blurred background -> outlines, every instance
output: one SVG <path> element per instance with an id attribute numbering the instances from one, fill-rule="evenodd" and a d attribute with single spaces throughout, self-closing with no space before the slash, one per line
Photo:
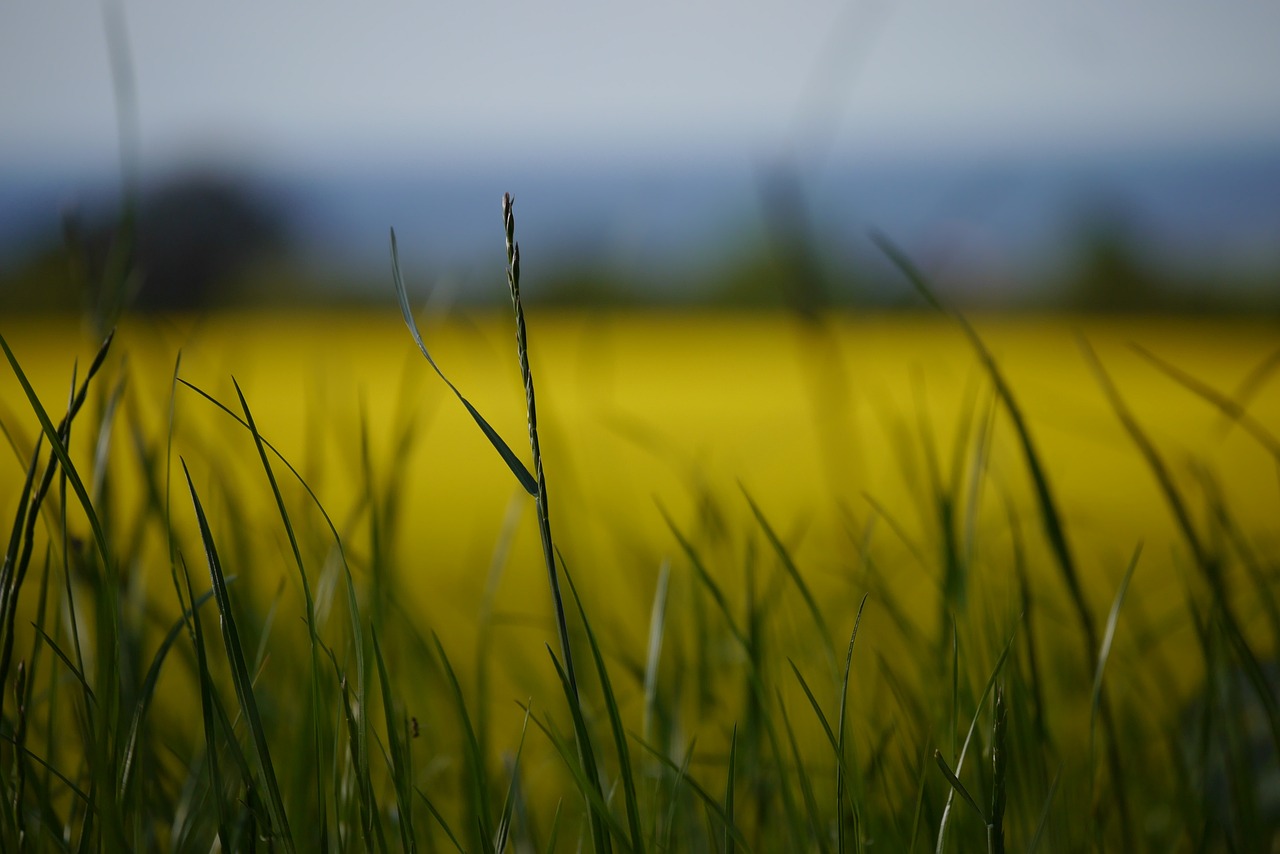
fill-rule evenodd
<path id="1" fill-rule="evenodd" d="M 374 11 L 331 2 L 175 6 L 155 0 L 2 5 L 0 19 L 0 306 L 5 310 L 79 308 L 94 277 L 68 273 L 67 246 L 86 268 L 104 265 L 121 221 L 131 226 L 129 295 L 134 307 L 159 309 L 384 301 L 392 298 L 387 232 L 394 225 L 414 287 L 463 304 L 506 301 L 499 198 L 514 193 L 529 299 L 572 304 L 786 306 L 808 313 L 830 306 L 893 307 L 918 304 L 868 238 L 883 231 L 930 273 L 949 302 L 970 307 L 1249 312 L 1280 310 L 1280 7 L 1274 4 L 782 2 L 601 4 L 391 4 Z"/>

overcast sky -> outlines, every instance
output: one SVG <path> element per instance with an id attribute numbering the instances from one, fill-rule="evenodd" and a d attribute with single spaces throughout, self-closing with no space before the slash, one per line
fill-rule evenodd
<path id="1" fill-rule="evenodd" d="M 741 2 L 443 3 L 232 2 L 195 4 L 158 0 L 119 1 L 130 47 L 143 163 L 223 154 L 277 163 L 490 155 L 577 157 L 737 150 L 756 155 L 795 146 L 836 151 L 965 147 L 992 150 L 1280 143 L 1280 2 L 939 2 L 933 3 Z M 92 2 L 13 0 L 0 5 L 0 166 L 112 161 L 118 139 L 103 7 Z"/>

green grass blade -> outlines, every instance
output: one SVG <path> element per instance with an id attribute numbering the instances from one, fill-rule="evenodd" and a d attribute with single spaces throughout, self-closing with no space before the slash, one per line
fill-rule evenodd
<path id="1" fill-rule="evenodd" d="M 561 565 L 583 625 L 596 667 L 602 690 L 619 763 L 619 772 L 630 833 L 629 846 L 636 851 L 646 851 L 644 840 L 635 777 L 625 732 L 606 664 L 571 575 L 561 557 Z"/>
<path id="2" fill-rule="evenodd" d="M 726 854 L 734 854 L 736 849 L 732 828 L 734 828 L 734 809 L 735 771 L 737 751 L 737 725 L 735 724 L 732 731 L 729 753 L 725 795 L 724 815 L 726 824 L 724 836 L 724 846 Z"/>
<path id="3" fill-rule="evenodd" d="M 835 667 L 834 654 L 831 647 L 832 636 L 815 598 L 801 575 L 788 550 L 743 484 L 738 484 L 750 508 L 753 515 L 779 559 L 782 565 L 799 592 L 819 633 L 822 649 L 829 661 L 834 673 Z"/>
<path id="4" fill-rule="evenodd" d="M 529 719 L 528 704 L 526 710 L 522 725 L 520 738 L 511 768 L 511 776 L 500 815 L 497 836 L 493 849 L 497 854 L 501 854 L 505 851 L 508 841 L 517 794 L 521 759 L 526 738 Z"/>
<path id="5" fill-rule="evenodd" d="M 267 736 L 261 719 L 236 625 L 225 577 L 208 522 L 184 459 L 182 465 L 191 495 L 210 571 L 212 585 L 221 617 L 223 639 L 230 665 L 233 683 L 253 740 L 259 764 L 259 770 L 265 780 L 267 803 L 274 829 L 286 851 L 294 852 L 294 845 L 274 767 L 271 760 Z"/>
<path id="6" fill-rule="evenodd" d="M 219 769 L 215 719 L 213 709 L 213 695 L 215 690 L 208 665 L 203 635 L 203 630 L 198 608 L 191 607 L 183 611 L 190 616 L 189 630 L 197 658 L 197 679 L 200 689 L 201 719 L 210 778 L 210 789 L 215 802 L 218 836 L 224 850 L 233 851 L 224 799 L 224 786 Z M 185 562 L 178 554 L 179 563 L 182 567 L 186 591 L 186 602 L 194 603 L 195 599 L 192 589 L 190 575 Z M 182 598 L 179 592 L 180 603 Z"/>
<path id="7" fill-rule="evenodd" d="M 459 681 L 448 657 L 438 637 L 433 632 L 432 639 L 445 672 L 464 737 L 464 764 L 470 784 L 467 794 L 467 803 L 472 814 L 468 824 L 478 835 L 472 842 L 477 851 L 489 846 L 496 835 L 488 790 L 488 777 L 485 763 Z"/>
<path id="8" fill-rule="evenodd" d="M 1142 544 L 1138 543 L 1124 574 L 1112 604 L 1105 627 L 1094 677 L 1090 708 L 1090 757 L 1092 766 L 1094 739 L 1095 735 L 1094 730 L 1098 707 L 1103 692 L 1103 680 L 1113 644 L 1121 610 L 1129 585 L 1142 553 Z"/>
<path id="9" fill-rule="evenodd" d="M 781 694 L 777 692 L 778 709 L 781 716 L 795 766 L 803 802 L 809 818 L 810 831 L 812 840 L 823 853 L 831 851 L 828 838 L 822 827 L 823 823 L 806 763 L 802 755 Z M 837 822 L 839 821 L 837 809 Z"/>
<path id="10" fill-rule="evenodd" d="M 444 374 L 436 363 L 426 347 L 411 310 L 407 293 L 400 270 L 395 233 L 393 228 L 390 233 L 390 241 L 394 281 L 403 317 L 417 346 L 432 368 L 461 402 L 525 490 L 535 498 L 538 494 L 538 483 L 528 469 L 509 446 Z"/>

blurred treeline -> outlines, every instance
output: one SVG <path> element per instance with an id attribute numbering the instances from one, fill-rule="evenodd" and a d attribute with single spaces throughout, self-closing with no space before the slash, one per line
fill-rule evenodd
<path id="1" fill-rule="evenodd" d="M 135 311 L 197 311 L 213 309 L 387 302 L 393 297 L 387 268 L 324 274 L 308 257 L 293 220 L 299 214 L 248 180 L 217 172 L 181 173 L 114 208 L 63 212 L 60 231 L 33 232 L 0 266 L 0 312 L 90 311 L 94 305 L 113 301 Z M 764 233 L 743 233 L 715 264 L 703 265 L 672 286 L 670 272 L 656 267 L 607 265 L 594 258 L 557 257 L 552 269 L 538 269 L 528 299 L 566 306 L 660 306 L 786 309 L 808 315 L 832 308 L 907 309 L 921 305 L 889 265 L 869 252 L 857 256 L 816 236 L 799 185 L 777 176 L 760 181 L 759 194 Z M 1101 205 L 1079 217 L 1062 242 L 1067 250 L 1046 270 L 1025 281 L 999 266 L 966 265 L 959 271 L 923 263 L 950 304 L 964 308 L 1051 311 L 1184 313 L 1280 313 L 1280 251 L 1276 263 L 1222 269 L 1172 268 L 1139 239 L 1143 221 L 1120 206 Z M 463 303 L 505 301 L 503 290 L 472 288 L 453 293 Z M 122 290 L 116 296 L 99 293 L 104 281 Z"/>

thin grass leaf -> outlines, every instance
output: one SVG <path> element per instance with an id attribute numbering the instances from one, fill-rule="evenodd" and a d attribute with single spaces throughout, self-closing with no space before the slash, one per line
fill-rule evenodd
<path id="1" fill-rule="evenodd" d="M 433 631 L 432 639 L 444 670 L 463 732 L 463 758 L 470 786 L 467 802 L 472 813 L 471 819 L 468 823 L 478 835 L 473 844 L 477 850 L 487 847 L 496 836 L 496 829 L 491 815 L 488 791 L 488 779 L 484 756 L 480 753 L 480 746 L 466 704 L 461 687 L 450 661 L 437 635 Z"/>
<path id="2" fill-rule="evenodd" d="M 589 822 L 589 827 L 601 827 L 626 850 L 630 851 L 627 829 L 613 815 L 601 791 L 587 776 L 581 766 L 576 747 L 570 744 L 545 721 L 541 719 L 524 703 L 516 704 L 528 714 L 529 718 L 548 739 L 570 773 L 579 792 L 585 798 L 587 810 L 597 814 L 599 822 Z M 560 664 L 548 647 L 548 650 L 562 682 L 566 681 Z M 600 842 L 593 837 L 592 843 L 599 849 Z"/>
<path id="3" fill-rule="evenodd" d="M 403 317 L 417 346 L 432 368 L 461 402 L 525 490 L 535 498 L 538 494 L 538 484 L 528 469 L 500 436 L 442 372 L 427 349 L 410 308 L 407 292 L 400 270 L 395 232 L 391 228 L 390 241 L 394 282 Z"/>
<path id="4" fill-rule="evenodd" d="M 450 827 L 447 821 L 423 791 L 415 786 L 414 790 L 426 806 L 430 814 L 436 821 L 444 831 L 447 837 L 460 854 L 465 854 L 465 850 Z"/>
<path id="5" fill-rule="evenodd" d="M 643 688 L 644 694 L 642 733 L 646 741 L 651 741 L 655 714 L 658 708 L 658 673 L 662 654 L 663 642 L 666 630 L 666 614 L 670 574 L 670 561 L 664 559 L 660 567 L 650 618 Z"/>
<path id="6" fill-rule="evenodd" d="M 235 621 L 226 581 L 206 517 L 184 459 L 182 465 L 191 495 L 210 571 L 211 580 L 221 617 L 223 639 L 231 668 L 232 680 L 255 746 L 260 772 L 264 778 L 267 792 L 267 803 L 274 829 L 286 851 L 294 852 L 294 845 L 269 749 L 267 736 L 261 719 Z"/>
<path id="7" fill-rule="evenodd" d="M 955 774 L 960 773 L 975 732 L 982 708 L 987 698 L 991 693 L 1016 638 L 1016 628 L 1001 652 L 982 692 L 977 701 L 967 734 L 956 761 Z M 945 849 L 946 835 L 955 787 L 947 798 L 939 828 L 936 848 L 937 854 L 941 854 Z"/>
<path id="8" fill-rule="evenodd" d="M 516 799 L 520 768 L 520 763 L 526 738 L 529 719 L 529 706 L 527 701 L 525 715 L 522 723 L 521 734 L 511 769 L 511 776 L 500 815 L 496 839 L 493 848 L 496 854 L 501 854 L 506 848 L 509 836 Z"/>
<path id="9" fill-rule="evenodd" d="M 1033 854 L 1038 849 L 1040 842 L 1047 827 L 1053 801 L 1061 779 L 1062 770 L 1061 766 L 1053 779 L 1040 814 L 1035 831 L 1027 848 L 1028 854 Z"/>
<path id="10" fill-rule="evenodd" d="M 948 766 L 940 751 L 935 748 L 934 757 L 936 763 L 953 790 L 961 795 L 964 800 L 972 806 L 978 816 L 982 818 L 984 824 L 988 821 L 985 811 L 978 805 L 976 801 Z"/>
<path id="11" fill-rule="evenodd" d="M 381 689 L 390 756 L 392 760 L 391 774 L 395 791 L 399 816 L 398 825 L 404 850 L 408 852 L 417 852 L 417 843 L 412 821 L 411 784 L 408 771 L 408 752 L 399 735 L 390 682 L 376 631 L 372 630 L 372 643 Z"/>
<path id="12" fill-rule="evenodd" d="M 141 726 L 154 696 L 161 668 L 170 649 L 185 628 L 190 615 L 190 611 L 184 610 L 181 616 L 169 629 L 154 655 L 151 663 L 141 685 L 135 711 L 132 718 L 121 761 L 121 777 L 119 787 L 122 794 L 122 799 L 127 798 L 133 779 L 134 763 Z M 213 591 L 209 590 L 200 596 L 191 607 L 198 609 L 214 597 Z M 227 578 L 228 584 L 234 583 L 235 576 Z"/>
<path id="13" fill-rule="evenodd" d="M 788 550 L 776 533 L 744 485 L 739 481 L 739 486 L 755 518 L 778 557 L 782 565 L 799 592 L 817 628 L 822 642 L 821 646 L 834 672 L 835 668 L 835 661 L 831 646 L 832 636 L 815 598 L 801 575 Z"/>
<path id="14" fill-rule="evenodd" d="M 828 836 L 822 829 L 822 821 L 807 766 L 803 758 L 780 691 L 776 693 L 779 713 L 782 717 L 784 727 L 795 765 L 803 802 L 809 817 L 811 841 L 817 844 L 820 851 L 825 852 L 830 851 Z"/>
<path id="15" fill-rule="evenodd" d="M 197 656 L 197 679 L 200 691 L 201 707 L 201 719 L 210 778 L 210 790 L 214 799 L 217 818 L 218 837 L 224 850 L 232 850 L 224 796 L 224 787 L 219 768 L 213 703 L 214 685 L 208 666 L 201 621 L 198 608 L 186 608 L 183 613 L 190 615 L 189 631 Z M 179 552 L 177 562 L 182 568 L 186 591 L 186 602 L 195 603 L 188 567 Z M 174 582 L 177 587 L 176 568 L 174 571 Z M 181 591 L 178 599 L 182 602 Z"/>
<path id="16" fill-rule="evenodd" d="M 725 791 L 725 806 L 724 811 L 726 826 L 724 836 L 724 845 L 726 854 L 734 854 L 735 846 L 733 835 L 730 829 L 734 827 L 734 795 L 735 773 L 737 750 L 737 725 L 735 724 L 732 731 L 728 762 L 727 777 Z"/>
<path id="17" fill-rule="evenodd" d="M 1136 546 L 1113 601 L 1104 630 L 1094 677 L 1090 708 L 1090 757 L 1092 763 L 1095 724 L 1098 704 L 1102 693 L 1102 685 L 1107 665 L 1109 660 L 1122 606 L 1131 580 L 1142 553 L 1142 543 Z"/>
<path id="18" fill-rule="evenodd" d="M 624 804 L 631 836 L 628 843 L 634 851 L 646 851 L 640 817 L 639 802 L 635 784 L 635 776 L 621 716 L 604 658 L 571 575 L 561 556 L 560 561 L 583 626 L 596 667 L 614 740 L 619 766 L 619 775 L 623 790 Z"/>
<path id="19" fill-rule="evenodd" d="M 853 652 L 862 615 L 870 594 L 864 594 L 860 602 L 855 618 L 855 624 L 850 636 L 841 685 L 841 698 L 837 721 L 837 734 L 835 748 L 840 760 L 837 764 L 836 777 L 837 841 L 839 854 L 845 854 L 844 823 L 840 819 L 841 806 L 844 800 L 846 786 L 845 743 L 848 691 Z"/>

